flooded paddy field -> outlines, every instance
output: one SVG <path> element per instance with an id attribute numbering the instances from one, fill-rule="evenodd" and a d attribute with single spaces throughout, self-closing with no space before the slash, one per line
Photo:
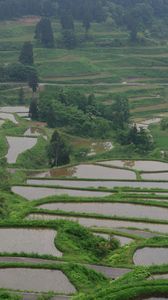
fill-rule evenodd
<path id="1" fill-rule="evenodd" d="M 122 228 L 133 228 L 152 231 L 167 234 L 168 232 L 168 224 L 160 224 L 144 222 L 126 221 L 115 220 L 95 218 L 77 217 L 57 215 L 52 214 L 32 213 L 27 218 L 27 219 L 34 220 L 57 220 L 61 219 L 66 220 L 71 220 L 77 222 L 82 225 L 88 227 L 106 228 L 117 229 L 121 229 L 122 232 Z"/>
<path id="2" fill-rule="evenodd" d="M 13 188 L 12 186 L 12 191 L 17 194 L 27 199 L 28 200 L 35 200 L 51 196 L 60 195 L 76 196 L 87 197 L 103 197 L 108 196 L 111 194 L 107 192 L 86 191 L 80 190 L 62 189 L 46 188 L 40 187 L 20 186 L 14 186 Z"/>
<path id="3" fill-rule="evenodd" d="M 87 213 L 94 213 L 107 216 L 109 215 L 114 216 L 127 217 L 146 218 L 167 220 L 168 218 L 168 208 L 152 207 L 153 206 L 138 205 L 123 203 L 101 203 L 97 202 L 89 203 L 59 203 L 55 202 L 57 203 L 51 203 L 40 205 L 39 208 L 50 210 L 59 210 L 68 212 Z"/>
<path id="4" fill-rule="evenodd" d="M 69 167 L 57 168 L 47 171 L 49 172 L 43 172 L 35 175 L 38 177 L 58 177 L 62 176 L 67 177 L 73 177 L 91 179 L 103 179 L 101 178 L 108 179 L 136 179 L 136 174 L 132 171 L 106 167 L 96 165 L 88 164 L 81 164 L 73 167 Z"/>
<path id="5" fill-rule="evenodd" d="M 112 160 L 110 161 L 106 161 L 98 162 L 99 164 L 108 165 L 124 168 L 136 169 L 140 171 L 149 172 L 166 171 L 168 171 L 168 163 L 166 163 L 158 161 L 136 160 L 138 161 L 130 160 Z"/>
<path id="6" fill-rule="evenodd" d="M 15 124 L 19 124 L 18 123 L 15 118 L 13 114 L 0 112 L 0 119 L 5 120 L 9 120 Z"/>
<path id="7" fill-rule="evenodd" d="M 168 189 L 168 181 L 166 182 L 157 182 L 151 181 L 147 182 L 135 181 L 111 181 L 107 180 L 109 181 L 104 180 L 100 181 L 78 180 L 60 180 L 48 179 L 50 180 L 44 179 L 28 179 L 26 184 L 39 185 L 49 185 L 58 186 L 86 188 L 89 187 L 97 188 L 102 187 L 112 189 L 116 187 L 120 187 L 139 188 L 146 188 L 150 189 L 151 188 Z"/>
<path id="8" fill-rule="evenodd" d="M 9 145 L 9 149 L 7 155 L 6 154 L 7 162 L 10 163 L 16 163 L 16 161 L 19 155 L 20 154 L 24 152 L 29 149 L 30 149 L 35 146 L 37 142 L 37 138 L 18 137 L 17 137 L 7 137 L 7 141 Z"/>
<path id="9" fill-rule="evenodd" d="M 144 247 L 146 248 L 139 249 L 136 251 L 133 257 L 133 262 L 134 260 L 135 265 L 157 265 L 168 264 L 168 248 L 158 248 Z"/>
<path id="10" fill-rule="evenodd" d="M 60 293 L 67 294 L 73 293 L 77 290 L 75 288 L 64 274 L 64 273 L 58 270 L 37 269 L 21 268 L 0 268 L 0 288 L 4 288 L 8 289 L 24 291 L 43 292 L 47 292 L 52 291 L 56 293 Z"/>
<path id="11" fill-rule="evenodd" d="M 55 247 L 54 242 L 57 232 L 54 230 L 50 230 L 44 229 L 46 230 L 36 229 L 21 229 L 3 228 L 5 229 L 0 229 L 0 252 L 2 253 L 6 252 L 7 253 L 19 253 L 23 252 L 26 253 L 31 253 L 46 254 L 61 257 L 62 253 Z"/>
<path id="12" fill-rule="evenodd" d="M 161 173 L 142 173 L 141 175 L 142 179 L 149 180 L 163 180 L 168 181 L 168 172 L 165 172 Z"/>
<path id="13" fill-rule="evenodd" d="M 29 107 L 23 106 L 2 106 L 4 107 L 0 107 L 0 112 L 9 113 L 13 114 L 14 113 L 29 113 Z"/>

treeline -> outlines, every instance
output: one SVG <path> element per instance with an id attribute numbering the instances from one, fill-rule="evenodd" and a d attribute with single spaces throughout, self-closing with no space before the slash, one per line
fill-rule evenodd
<path id="1" fill-rule="evenodd" d="M 103 16 L 103 9 L 102 2 L 98 0 L 68 0 L 70 1 L 64 0 L 38 0 L 40 1 L 32 0 L 0 0 L 0 19 L 3 20 L 9 19 L 16 18 L 28 15 L 37 15 L 50 17 L 51 16 L 61 16 L 65 11 L 72 15 L 74 19 L 79 20 L 83 20 L 84 15 L 88 14 L 87 15 L 91 21 L 101 21 Z"/>
<path id="2" fill-rule="evenodd" d="M 136 41 L 138 32 L 144 32 L 147 36 L 148 31 L 161 37 L 168 35 L 167 25 L 168 23 L 167 19 L 168 11 L 168 2 L 164 0 L 153 0 L 75 0 L 38 0 L 40 1 L 32 0 L 29 1 L 25 0 L 0 0 L 0 20 L 4 20 L 16 18 L 29 15 L 37 15 L 43 17 L 55 17 L 60 20 L 60 21 L 65 39 L 67 39 L 67 34 L 69 39 L 74 39 L 74 21 L 78 20 L 83 23 L 83 25 L 87 33 L 90 28 L 92 22 L 102 22 L 111 19 L 111 24 L 112 28 L 115 26 L 129 30 L 132 42 Z"/>

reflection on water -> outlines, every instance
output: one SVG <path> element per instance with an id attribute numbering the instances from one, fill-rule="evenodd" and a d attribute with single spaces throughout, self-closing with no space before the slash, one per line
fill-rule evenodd
<path id="1" fill-rule="evenodd" d="M 5 107 L 0 107 L 0 112 L 11 113 L 27 113 L 29 112 L 29 108 L 25 106 L 3 106 Z"/>
<path id="2" fill-rule="evenodd" d="M 134 255 L 133 259 L 135 264 L 138 265 L 149 265 L 156 264 L 154 265 L 168 264 L 168 248 L 153 248 L 145 247 L 145 248 L 137 250 Z"/>
<path id="3" fill-rule="evenodd" d="M 136 176 L 134 172 L 126 170 L 122 170 L 118 169 L 105 167 L 101 166 L 85 164 L 83 164 L 73 167 L 61 168 L 51 169 L 50 171 L 42 173 L 36 174 L 37 177 L 58 177 L 62 176 L 69 177 L 73 177 L 93 179 L 103 179 L 101 178 L 108 179 L 136 179 Z"/>
<path id="4" fill-rule="evenodd" d="M 5 269 L 0 269 L 0 288 L 3 288 L 15 290 L 29 291 L 38 292 L 47 292 L 52 291 L 58 293 L 62 293 L 66 294 L 73 293 L 76 291 L 74 287 L 69 281 L 67 277 L 65 276 L 63 272 L 56 270 L 35 269 L 21 268 L 9 268 Z"/>
<path id="5" fill-rule="evenodd" d="M 9 228 L 7 229 L 0 229 L 0 251 L 1 253 L 5 252 L 12 253 L 14 252 L 19 253 L 23 252 L 26 253 L 30 253 L 47 254 L 61 257 L 62 253 L 58 250 L 56 248 L 54 244 L 54 240 L 56 236 L 56 231 L 52 230 L 29 229 L 15 229 Z"/>

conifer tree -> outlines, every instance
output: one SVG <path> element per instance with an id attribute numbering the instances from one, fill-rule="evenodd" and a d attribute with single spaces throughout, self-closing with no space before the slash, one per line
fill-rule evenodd
<path id="1" fill-rule="evenodd" d="M 47 48 L 51 48 L 54 47 L 54 37 L 52 28 L 51 23 L 49 18 L 43 17 L 45 18 L 41 18 L 41 20 L 37 23 L 35 31 L 35 37 L 43 46 Z"/>
<path id="2" fill-rule="evenodd" d="M 22 47 L 19 58 L 19 62 L 21 62 L 23 64 L 33 65 L 34 61 L 33 54 L 33 47 L 31 42 L 25 42 Z"/>

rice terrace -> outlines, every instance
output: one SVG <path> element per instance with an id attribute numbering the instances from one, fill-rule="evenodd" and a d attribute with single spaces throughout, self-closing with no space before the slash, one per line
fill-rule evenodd
<path id="1" fill-rule="evenodd" d="M 0 300 L 163 300 L 168 300 L 168 31 L 167 27 L 168 7 L 168 0 L 30 0 L 0 0 Z"/>

